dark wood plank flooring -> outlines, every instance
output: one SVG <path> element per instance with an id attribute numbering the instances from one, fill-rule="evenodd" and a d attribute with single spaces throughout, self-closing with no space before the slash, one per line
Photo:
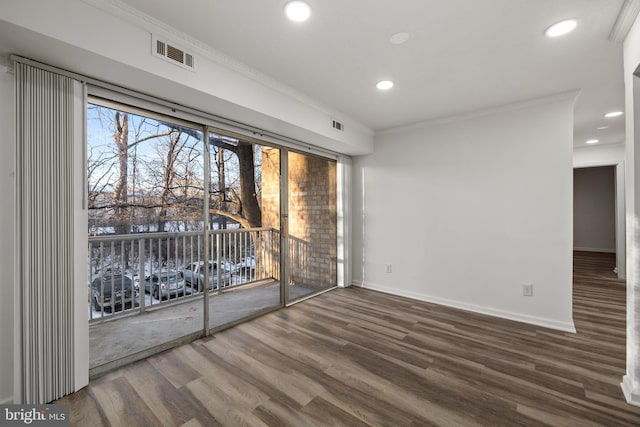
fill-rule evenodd
<path id="1" fill-rule="evenodd" d="M 640 426 L 640 408 L 626 404 L 619 385 L 625 369 L 625 285 L 611 273 L 616 259 L 608 254 L 576 253 L 574 257 L 574 318 L 578 334 L 566 333 L 356 288 L 339 289 L 197 341 L 154 356 L 93 380 L 88 387 L 57 402 L 71 404 L 71 425 L 110 426 L 309 426 L 318 425 L 347 426 L 474 426 L 478 425 L 531 426 Z"/>

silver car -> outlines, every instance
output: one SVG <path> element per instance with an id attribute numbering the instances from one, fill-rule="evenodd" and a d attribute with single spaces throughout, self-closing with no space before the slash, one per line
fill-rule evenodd
<path id="1" fill-rule="evenodd" d="M 157 299 L 163 299 L 176 297 L 185 295 L 184 281 L 176 271 L 161 271 L 160 272 L 152 274 L 146 277 L 144 281 L 144 286 L 145 292 L 150 294 Z"/>

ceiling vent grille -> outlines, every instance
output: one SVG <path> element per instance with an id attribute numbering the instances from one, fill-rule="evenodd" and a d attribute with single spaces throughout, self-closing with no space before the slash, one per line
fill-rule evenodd
<path id="1" fill-rule="evenodd" d="M 152 39 L 152 45 L 153 47 L 152 54 L 169 62 L 187 69 L 194 71 L 195 64 L 193 55 L 179 48 L 164 41 L 160 40 L 153 36 Z"/>
<path id="2" fill-rule="evenodd" d="M 337 130 L 340 131 L 344 131 L 344 127 L 343 123 L 340 122 L 336 120 L 332 120 L 332 127 Z"/>

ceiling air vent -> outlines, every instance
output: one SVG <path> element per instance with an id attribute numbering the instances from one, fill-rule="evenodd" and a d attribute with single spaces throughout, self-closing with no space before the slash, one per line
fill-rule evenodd
<path id="1" fill-rule="evenodd" d="M 332 123 L 332 127 L 337 130 L 340 131 L 344 131 L 344 126 L 342 123 L 335 120 L 333 120 Z"/>
<path id="2" fill-rule="evenodd" d="M 160 40 L 153 36 L 152 41 L 153 50 L 152 52 L 154 56 L 161 58 L 169 62 L 187 69 L 194 70 L 194 58 L 192 54 L 188 53 L 181 49 L 164 41 Z"/>

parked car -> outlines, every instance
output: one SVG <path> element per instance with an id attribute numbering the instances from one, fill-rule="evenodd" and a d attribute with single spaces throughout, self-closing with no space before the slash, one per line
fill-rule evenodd
<path id="1" fill-rule="evenodd" d="M 106 275 L 94 278 L 91 285 L 93 303 L 96 310 L 101 311 L 107 308 L 113 309 L 117 308 L 131 306 L 134 304 L 135 292 L 133 288 L 133 283 L 129 277 L 122 275 Z"/>
<path id="2" fill-rule="evenodd" d="M 218 271 L 216 263 L 212 261 L 205 263 L 204 260 L 187 265 L 181 272 L 182 277 L 184 278 L 185 284 L 189 285 L 194 290 L 198 292 L 202 291 L 204 288 L 205 265 L 208 267 L 209 285 L 209 290 L 218 289 Z M 220 280 L 223 285 L 231 283 L 232 274 L 230 271 L 223 267 L 220 271 Z"/>
<path id="3" fill-rule="evenodd" d="M 162 299 L 175 297 L 185 294 L 184 280 L 175 270 L 166 270 L 147 276 L 144 280 L 144 288 L 145 292 L 150 294 L 157 299 Z"/>

